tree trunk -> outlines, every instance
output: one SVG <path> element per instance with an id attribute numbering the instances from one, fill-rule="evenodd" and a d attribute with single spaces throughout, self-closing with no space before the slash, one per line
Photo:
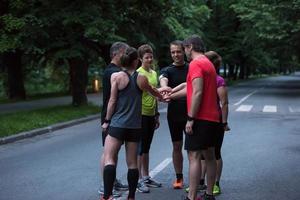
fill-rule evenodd
<path id="1" fill-rule="evenodd" d="M 75 106 L 86 105 L 87 103 L 87 94 L 88 74 L 88 65 L 85 61 L 80 58 L 72 58 L 67 61 L 69 61 L 70 71 L 70 85 L 72 97 L 72 104 Z"/>
<path id="2" fill-rule="evenodd" d="M 234 65 L 233 64 L 229 64 L 228 66 L 229 68 L 229 72 L 228 76 L 231 81 L 234 77 Z"/>
<path id="3" fill-rule="evenodd" d="M 22 100 L 26 99 L 26 94 L 24 84 L 23 72 L 22 67 L 22 52 L 18 50 L 14 51 L 16 52 L 8 52 L 4 54 L 3 58 L 4 66 L 6 67 L 7 73 L 7 80 L 8 98 L 12 100 L 17 100 L 21 99 Z"/>
<path id="4" fill-rule="evenodd" d="M 245 66 L 243 65 L 240 66 L 239 79 L 241 79 L 241 80 L 245 78 Z"/>

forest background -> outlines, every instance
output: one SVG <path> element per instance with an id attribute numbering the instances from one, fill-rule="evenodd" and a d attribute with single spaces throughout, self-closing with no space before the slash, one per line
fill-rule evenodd
<path id="1" fill-rule="evenodd" d="M 242 0 L 151 0 L 147 1 L 135 0 L 71 0 L 0 0 L 0 99 L 9 101 L 22 100 L 36 95 L 71 94 L 73 105 L 87 104 L 87 92 L 95 91 L 94 81 L 98 80 L 101 86 L 101 76 L 105 67 L 109 62 L 109 48 L 114 41 L 123 41 L 137 48 L 140 44 L 148 43 L 154 48 L 157 70 L 169 65 L 171 61 L 169 50 L 169 43 L 177 39 L 181 40 L 193 34 L 198 34 L 204 39 L 207 49 L 216 51 L 223 57 L 222 74 L 227 80 L 247 79 L 254 76 L 291 73 L 299 69 L 300 43 L 300 0 Z"/>

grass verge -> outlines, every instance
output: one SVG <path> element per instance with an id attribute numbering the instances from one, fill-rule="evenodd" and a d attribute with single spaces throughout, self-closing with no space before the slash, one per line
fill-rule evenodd
<path id="1" fill-rule="evenodd" d="M 58 123 L 67 121 L 88 116 L 94 114 L 100 113 L 101 110 L 99 106 L 94 105 L 90 104 L 85 106 L 75 107 L 71 105 L 57 106 L 49 107 L 35 110 L 15 112 L 16 113 L 2 114 L 0 116 L 0 137 L 10 136 L 18 133 L 44 127 Z"/>

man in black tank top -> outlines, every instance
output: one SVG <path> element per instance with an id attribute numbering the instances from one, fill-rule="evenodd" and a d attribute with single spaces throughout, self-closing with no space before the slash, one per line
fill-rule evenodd
<path id="1" fill-rule="evenodd" d="M 183 138 L 186 122 L 187 111 L 186 104 L 186 97 L 185 97 L 174 100 L 171 100 L 168 105 L 167 118 L 173 146 L 173 154 L 172 152 L 173 159 L 173 163 L 176 175 L 176 179 L 173 183 L 173 189 L 183 189 L 183 173 L 182 175 L 183 167 L 183 153 L 182 155 Z M 173 41 L 170 45 L 170 51 L 173 62 L 170 66 L 166 67 L 161 70 L 160 82 L 161 88 L 169 87 L 174 88 L 182 83 L 186 82 L 186 78 L 188 71 L 188 64 L 184 60 L 184 49 L 181 41 Z"/>
<path id="2" fill-rule="evenodd" d="M 104 162 L 105 166 L 103 172 L 104 190 L 104 194 L 101 200 L 111 199 L 113 187 L 116 175 L 116 167 L 118 154 L 121 146 L 125 141 L 126 158 L 128 169 L 127 178 L 129 187 L 128 200 L 134 200 L 139 174 L 137 166 L 137 152 L 141 131 L 141 123 L 142 115 L 141 111 L 142 107 L 142 94 L 141 90 L 144 90 L 157 97 L 162 98 L 158 90 L 150 86 L 146 77 L 137 73 L 135 70 L 138 63 L 138 57 L 136 49 L 129 47 L 121 58 L 122 66 L 127 70 L 114 73 L 111 77 L 111 95 L 108 104 L 106 116 L 102 125 L 103 131 L 107 131 L 108 135 L 107 135 L 104 147 Z"/>
<path id="3" fill-rule="evenodd" d="M 103 100 L 101 116 L 101 126 L 104 122 L 104 121 L 107 111 L 107 107 L 110 96 L 111 90 L 111 84 L 110 80 L 113 73 L 119 72 L 122 69 L 120 68 L 121 64 L 120 57 L 124 54 L 125 50 L 129 47 L 127 43 L 121 42 L 116 42 L 111 46 L 110 51 L 111 63 L 105 68 L 102 81 L 103 91 Z M 120 180 L 116 179 L 114 186 L 113 196 L 116 197 L 120 197 L 121 195 L 122 194 L 118 191 L 124 191 L 128 190 L 128 186 L 123 184 L 122 184 Z M 104 164 L 104 159 L 102 154 L 100 162 L 100 173 L 102 176 L 103 172 Z M 102 131 L 102 145 L 104 146 L 107 133 L 106 131 Z M 103 186 L 100 186 L 98 193 L 102 195 L 104 194 L 104 190 Z"/>

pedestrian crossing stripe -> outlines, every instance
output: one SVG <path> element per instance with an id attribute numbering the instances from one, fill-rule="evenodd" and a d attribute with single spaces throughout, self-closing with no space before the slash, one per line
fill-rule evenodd
<path id="1" fill-rule="evenodd" d="M 264 105 L 262 109 L 261 111 L 260 109 L 261 112 L 266 113 L 277 113 L 278 111 L 278 107 L 275 105 Z M 252 105 L 241 105 L 236 109 L 235 110 L 235 111 L 240 112 L 250 112 L 252 110 L 254 106 Z M 289 106 L 288 109 L 290 113 L 300 113 L 300 106 Z"/>
<path id="2" fill-rule="evenodd" d="M 243 105 L 239 106 L 236 110 L 236 111 L 241 112 L 247 112 L 251 111 L 251 110 L 253 106 L 254 105 Z"/>
<path id="3" fill-rule="evenodd" d="M 262 112 L 267 112 L 272 113 L 273 112 L 277 112 L 277 106 L 271 105 L 265 105 Z"/>

